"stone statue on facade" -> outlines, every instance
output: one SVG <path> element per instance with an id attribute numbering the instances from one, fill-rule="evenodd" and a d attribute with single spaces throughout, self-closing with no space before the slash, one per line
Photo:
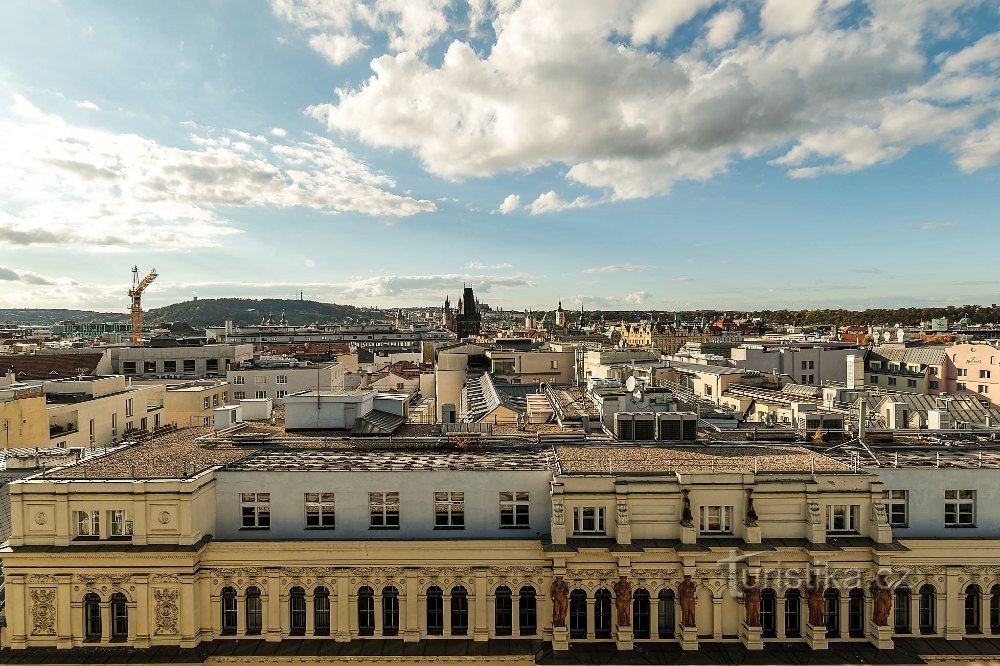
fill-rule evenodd
<path id="1" fill-rule="evenodd" d="M 892 610 L 892 595 L 887 581 L 885 576 L 880 574 L 871 583 L 869 589 L 873 602 L 872 621 L 876 626 L 883 627 L 888 626 L 888 619 Z"/>
<path id="2" fill-rule="evenodd" d="M 744 523 L 746 527 L 757 527 L 758 516 L 755 510 L 753 500 L 753 489 L 747 489 L 746 492 L 747 497 L 746 502 L 746 510 Z"/>
<path id="3" fill-rule="evenodd" d="M 631 625 L 632 598 L 632 587 L 625 576 L 620 576 L 618 581 L 614 584 L 613 588 L 615 595 L 615 602 L 617 614 L 617 625 L 620 627 L 627 627 Z"/>
<path id="4" fill-rule="evenodd" d="M 689 490 L 681 490 L 682 494 L 682 500 L 683 504 L 680 525 L 684 527 L 693 527 L 693 516 L 689 494 Z"/>
<path id="5" fill-rule="evenodd" d="M 807 594 L 807 599 L 809 611 L 809 624 L 815 627 L 821 627 L 825 625 L 824 612 L 824 585 L 815 574 L 811 578 Z"/>
<path id="6" fill-rule="evenodd" d="M 748 627 L 761 627 L 761 609 L 760 590 L 757 584 L 756 576 L 748 576 L 747 580 L 743 587 L 743 594 L 746 613 L 746 622 Z"/>
<path id="7" fill-rule="evenodd" d="M 693 581 L 691 575 L 685 574 L 683 580 L 678 587 L 679 599 L 681 610 L 681 625 L 685 628 L 695 628 L 696 600 L 696 585 Z"/>
<path id="8" fill-rule="evenodd" d="M 552 621 L 553 627 L 562 628 L 566 626 L 566 620 L 568 609 L 568 599 L 569 589 L 568 585 L 561 576 L 557 576 L 553 582 L 550 589 L 550 594 L 552 601 Z"/>

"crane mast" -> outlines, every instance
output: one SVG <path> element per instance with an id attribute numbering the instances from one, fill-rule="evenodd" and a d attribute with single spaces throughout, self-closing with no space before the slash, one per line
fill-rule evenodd
<path id="1" fill-rule="evenodd" d="M 134 266 L 132 270 L 133 276 L 132 287 L 129 291 L 128 294 L 131 299 L 130 318 L 131 324 L 131 341 L 133 346 L 139 346 L 142 342 L 142 333 L 143 311 L 141 305 L 141 298 L 142 294 L 146 289 L 159 275 L 153 267 L 146 276 L 140 280 L 138 267 Z"/>

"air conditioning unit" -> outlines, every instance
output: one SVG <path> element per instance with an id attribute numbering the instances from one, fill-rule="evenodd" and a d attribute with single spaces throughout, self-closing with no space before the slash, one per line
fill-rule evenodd
<path id="1" fill-rule="evenodd" d="M 621 441 L 634 441 L 634 414 L 618 412 L 615 416 L 614 424 L 616 437 Z"/>
<path id="2" fill-rule="evenodd" d="M 657 414 L 656 440 L 661 441 L 671 441 L 675 442 L 686 441 L 695 441 L 697 437 L 697 414 L 692 412 L 668 412 Z"/>

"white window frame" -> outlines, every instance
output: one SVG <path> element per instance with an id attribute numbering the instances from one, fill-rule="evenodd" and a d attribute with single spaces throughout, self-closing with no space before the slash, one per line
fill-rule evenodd
<path id="1" fill-rule="evenodd" d="M 976 523 L 976 491 L 967 489 L 949 489 L 945 491 L 944 521 L 945 527 L 974 527 Z M 949 521 L 949 511 L 954 517 Z M 967 515 L 967 518 L 963 518 L 963 514 Z"/>
<path id="2" fill-rule="evenodd" d="M 267 383 L 266 378 L 266 376 L 260 375 L 256 375 L 254 378 L 254 384 L 257 385 L 264 385 Z"/>
<path id="3" fill-rule="evenodd" d="M 306 529 L 335 529 L 335 492 L 305 492 L 304 497 L 305 521 Z"/>
<path id="4" fill-rule="evenodd" d="M 530 496 L 528 491 L 499 491 L 499 513 L 500 517 L 499 526 L 502 529 L 530 528 Z"/>
<path id="5" fill-rule="evenodd" d="M 288 384 L 288 376 L 286 375 L 277 375 L 275 379 L 275 383 L 278 384 Z"/>
<path id="6" fill-rule="evenodd" d="M 853 533 L 858 531 L 860 506 L 851 504 L 843 505 L 828 505 L 827 532 L 836 533 Z"/>
<path id="7" fill-rule="evenodd" d="M 465 525 L 464 516 L 465 501 L 463 491 L 435 491 L 433 495 L 434 507 L 434 529 L 464 529 Z"/>
<path id="8" fill-rule="evenodd" d="M 244 400 L 245 398 L 245 392 L 241 391 L 235 391 L 234 394 L 234 399 L 237 400 Z"/>
<path id="9" fill-rule="evenodd" d="M 265 390 L 258 390 L 256 391 L 255 392 L 255 399 L 266 399 L 267 397 L 267 391 Z"/>
<path id="10" fill-rule="evenodd" d="M 86 538 L 100 538 L 100 510 L 76 510 L 74 513 L 74 536 Z"/>
<path id="11" fill-rule="evenodd" d="M 400 493 L 396 491 L 369 492 L 370 528 L 381 529 L 400 529 Z M 394 510 L 389 507 L 395 506 Z"/>
<path id="12" fill-rule="evenodd" d="M 899 489 L 887 489 L 883 491 L 883 503 L 886 509 L 886 515 L 890 526 L 895 527 L 906 527 L 908 524 L 908 491 Z M 894 521 L 894 515 L 898 518 Z"/>
<path id="13" fill-rule="evenodd" d="M 731 534 L 733 526 L 733 506 L 717 505 L 706 505 L 700 507 L 700 524 L 701 532 L 707 534 Z"/>
<path id="14" fill-rule="evenodd" d="M 276 390 L 275 397 L 277 399 L 281 399 L 285 398 L 288 394 L 288 390 Z"/>
<path id="15" fill-rule="evenodd" d="M 132 537 L 134 534 L 133 527 L 133 521 L 129 512 L 123 509 L 112 509 L 108 513 L 109 537 Z"/>
<path id="16" fill-rule="evenodd" d="M 241 525 L 242 529 L 270 529 L 270 492 L 243 492 L 241 495 Z M 247 517 L 252 518 L 251 524 L 247 524 Z"/>
<path id="17" fill-rule="evenodd" d="M 606 534 L 606 508 L 602 506 L 579 506 L 573 508 L 573 522 L 574 534 Z"/>
<path id="18" fill-rule="evenodd" d="M 241 375 L 235 375 L 234 378 L 233 384 L 236 385 L 244 385 L 245 383 L 245 376 Z"/>

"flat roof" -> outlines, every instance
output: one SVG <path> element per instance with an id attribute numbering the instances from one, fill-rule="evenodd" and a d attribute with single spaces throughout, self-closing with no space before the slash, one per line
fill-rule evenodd
<path id="1" fill-rule="evenodd" d="M 647 445 L 559 445 L 555 447 L 561 468 L 566 473 L 584 473 L 717 472 L 844 472 L 853 471 L 850 466 L 825 455 L 796 446 L 776 445 L 664 445 L 651 444 Z"/>
<path id="2" fill-rule="evenodd" d="M 432 449 L 399 449 L 361 450 L 345 447 L 338 449 L 263 449 L 225 467 L 229 471 L 281 471 L 312 472 L 335 471 L 347 472 L 410 471 L 543 471 L 555 469 L 555 455 L 551 447 L 539 446 L 467 451 Z"/>

